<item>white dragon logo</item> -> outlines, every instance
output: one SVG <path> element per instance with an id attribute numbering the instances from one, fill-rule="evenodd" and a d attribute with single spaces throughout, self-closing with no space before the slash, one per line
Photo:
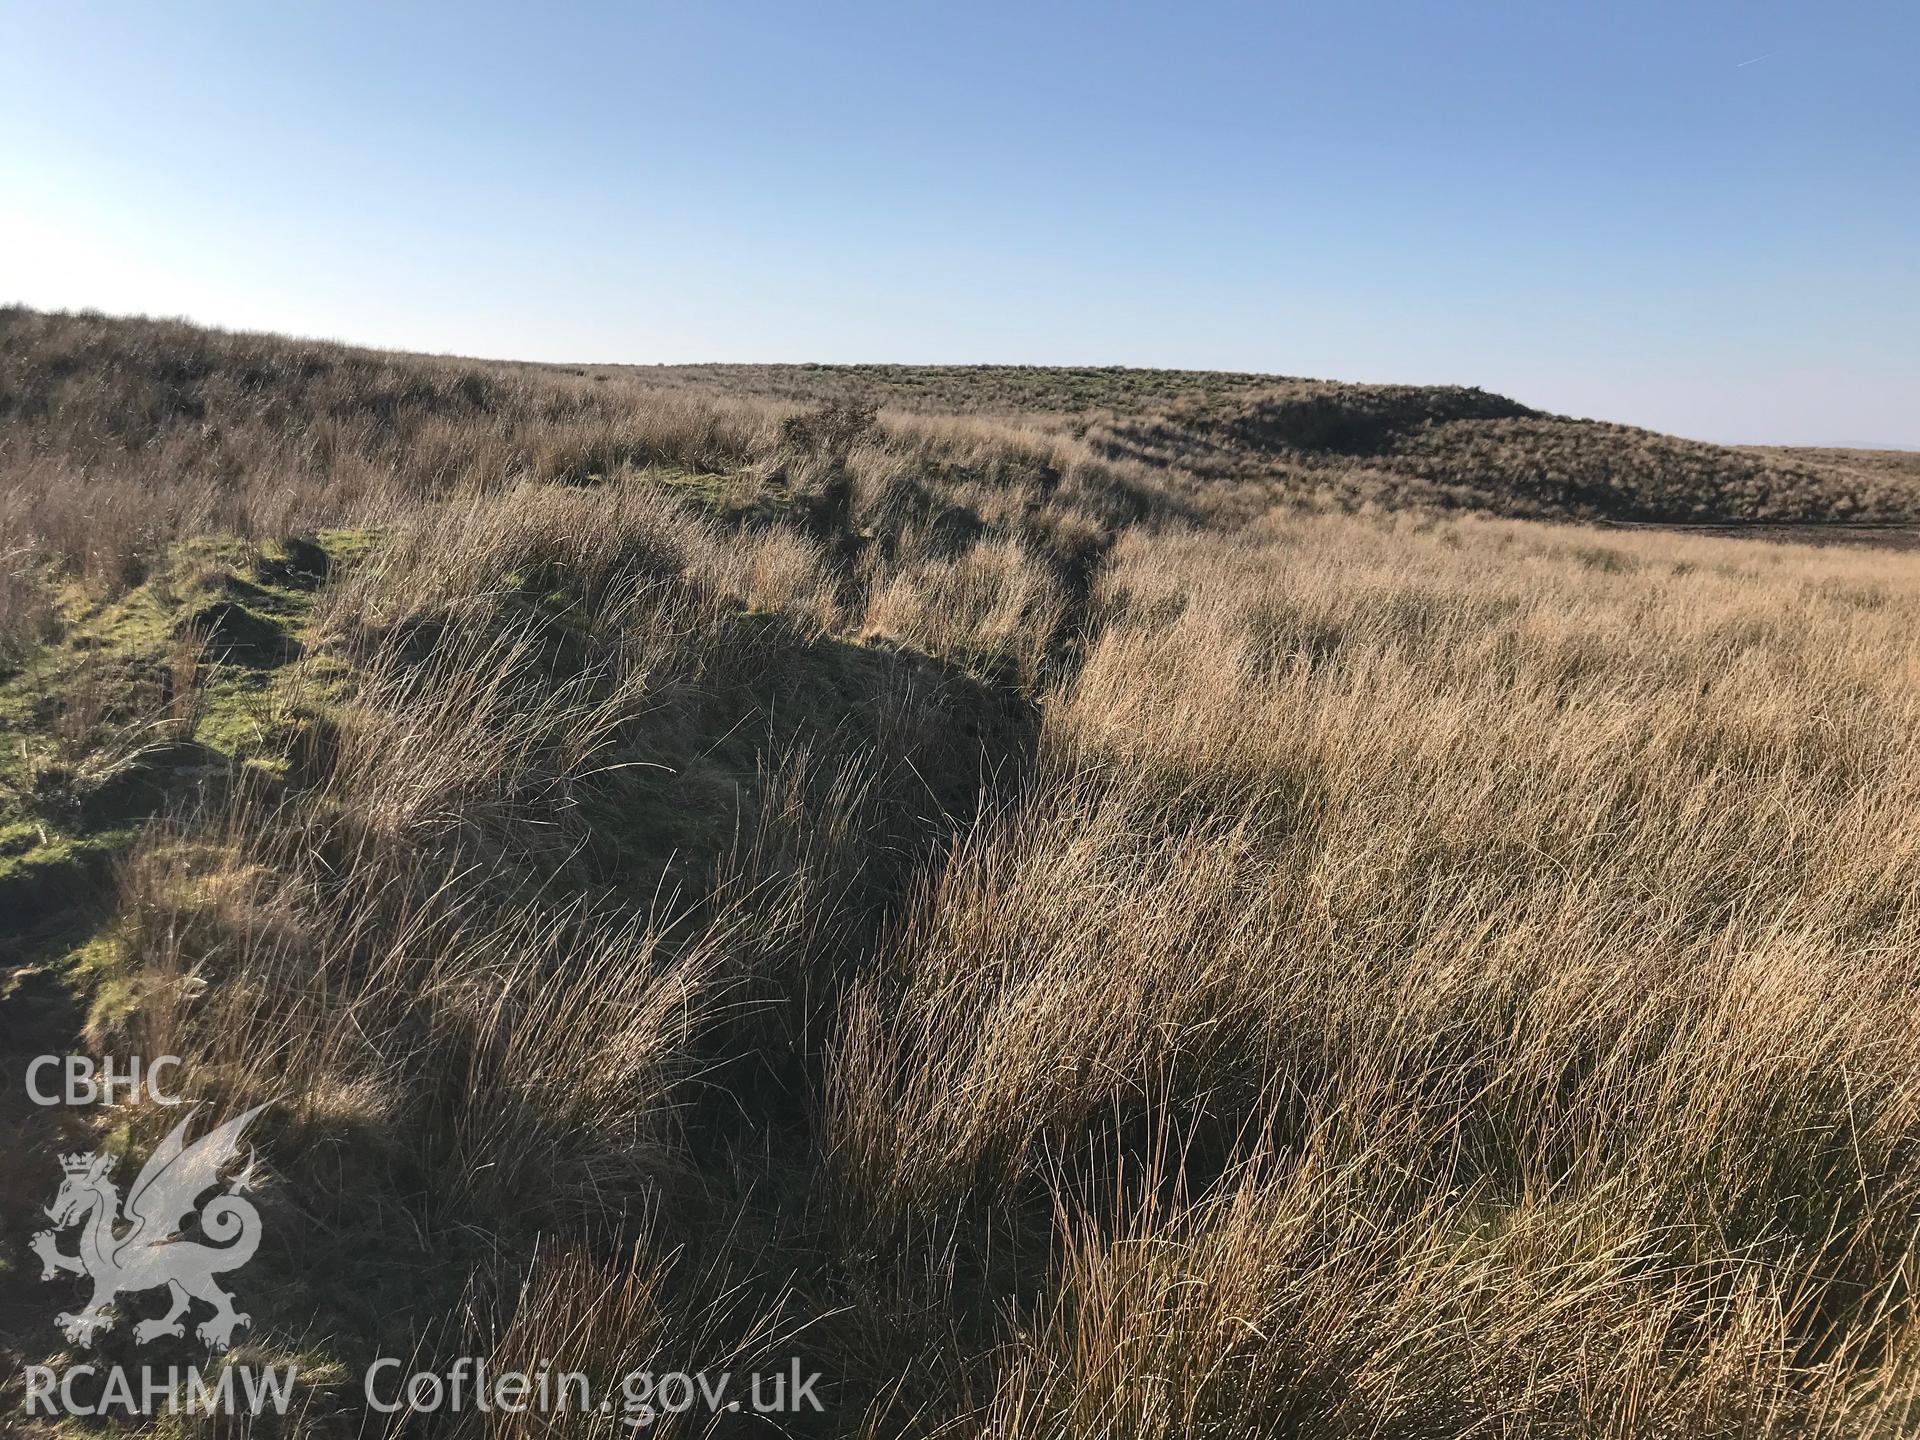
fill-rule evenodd
<path id="1" fill-rule="evenodd" d="M 195 1298 L 214 1305 L 216 1313 L 196 1326 L 195 1335 L 215 1351 L 229 1347 L 235 1327 L 250 1323 L 250 1316 L 235 1311 L 231 1296 L 216 1286 L 214 1275 L 242 1267 L 256 1252 L 260 1231 L 259 1211 L 239 1193 L 252 1187 L 252 1162 L 198 1212 L 200 1230 L 215 1246 L 180 1237 L 180 1231 L 202 1193 L 220 1183 L 220 1172 L 237 1157 L 240 1134 L 263 1107 L 257 1107 L 212 1130 L 188 1147 L 183 1139 L 197 1107 L 156 1148 L 133 1183 L 122 1214 L 117 1188 L 109 1181 L 114 1158 L 99 1154 L 62 1155 L 65 1178 L 48 1214 L 57 1230 L 85 1222 L 75 1256 L 57 1250 L 54 1230 L 39 1231 L 30 1243 L 44 1265 L 42 1280 L 52 1280 L 62 1271 L 88 1275 L 95 1285 L 87 1307 L 77 1314 L 61 1313 L 56 1320 L 69 1341 L 91 1348 L 97 1332 L 114 1323 L 109 1308 L 116 1295 L 166 1286 L 171 1306 L 164 1317 L 141 1321 L 133 1328 L 137 1342 L 185 1335 L 181 1317 Z"/>

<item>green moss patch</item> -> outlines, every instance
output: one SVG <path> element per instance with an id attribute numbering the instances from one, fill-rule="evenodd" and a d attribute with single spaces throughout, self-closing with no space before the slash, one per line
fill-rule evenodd
<path id="1" fill-rule="evenodd" d="M 286 750 L 303 725 L 291 696 L 314 688 L 303 674 L 304 638 L 320 586 L 377 543 L 368 532 L 337 531 L 260 546 L 231 537 L 196 538 L 173 546 L 143 584 L 106 601 L 70 585 L 59 594 L 60 635 L 31 653 L 0 685 L 0 947 L 18 952 L 103 904 L 114 857 L 154 817 L 226 783 L 243 767 L 284 774 Z"/>

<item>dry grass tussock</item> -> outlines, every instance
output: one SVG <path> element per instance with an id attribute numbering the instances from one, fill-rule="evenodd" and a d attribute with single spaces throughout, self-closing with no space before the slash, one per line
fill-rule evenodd
<path id="1" fill-rule="evenodd" d="M 244 1276 L 254 1354 L 314 1360 L 297 1432 L 361 1434 L 356 1367 L 376 1353 L 584 1369 L 819 1369 L 825 1415 L 787 1417 L 791 1434 L 888 1436 L 1897 1437 L 1920 1423 L 1920 826 L 1920 557 L 1451 515 L 1315 513 L 1100 454 L 1084 433 L 1002 421 L 714 400 L 679 458 L 621 452 L 586 476 L 515 462 L 427 475 L 415 450 L 366 451 L 379 503 L 303 489 L 289 516 L 372 532 L 305 592 L 224 590 L 291 619 L 218 784 L 175 795 L 117 855 L 110 903 L 74 914 L 83 934 L 8 940 L 88 994 L 95 1046 L 186 1055 L 183 1087 L 223 1110 L 260 1103 L 267 1243 Z M 107 594 L 147 603 L 166 544 L 110 578 L 59 537 L 60 490 L 39 470 L 11 515 L 56 611 L 11 686 L 40 677 Z M 6 430 L 37 466 L 97 466 L 158 494 L 196 483 L 95 438 L 46 441 L 55 407 Z M 502 372 L 529 394 L 591 394 L 620 434 L 665 433 L 636 381 Z M 231 671 L 213 634 L 191 668 L 210 708 L 168 722 L 216 758 Z M 224 386 L 272 344 L 200 337 Z M 126 1107 L 102 1121 L 139 1148 L 174 1116 Z M 535 1434 L 528 1416 L 466 1414 L 448 1433 Z M 473 454 L 532 454 L 520 409 Z M 397 378 L 460 387 L 453 362 L 385 362 Z M 661 1423 L 665 1434 L 752 1433 L 699 1410 Z M 291 358 L 248 401 L 264 413 L 300 383 Z M 224 524 L 192 498 L 164 525 Z"/>
<path id="2" fill-rule="evenodd" d="M 1572 533 L 1475 526 L 1373 528 L 1325 521 L 1282 524 L 1260 542 L 1129 536 L 1095 596 L 1111 618 L 1046 717 L 1047 780 L 959 848 L 902 929 L 898 950 L 855 996 L 833 1072 L 836 1151 L 854 1214 L 894 1244 L 978 1197 L 1058 1229 L 1046 1321 L 1009 1346 L 990 1410 L 996 1434 L 1896 1433 L 1907 1410 L 1920 1027 L 1914 1022 L 1916 699 L 1904 640 L 1918 597 L 1910 563 L 1662 540 L 1601 549 Z"/>

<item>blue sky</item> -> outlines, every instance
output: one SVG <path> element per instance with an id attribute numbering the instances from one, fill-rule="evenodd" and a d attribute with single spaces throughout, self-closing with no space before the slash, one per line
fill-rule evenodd
<path id="1" fill-rule="evenodd" d="M 1439 3 L 1189 4 L 653 3 L 559 5 L 16 3 L 0 12 L 0 297 L 478 355 L 597 361 L 764 360 L 1097 363 L 1248 369 L 1356 380 L 1476 383 L 1546 407 L 1725 441 L 1920 445 L 1920 13 L 1912 3 Z"/>

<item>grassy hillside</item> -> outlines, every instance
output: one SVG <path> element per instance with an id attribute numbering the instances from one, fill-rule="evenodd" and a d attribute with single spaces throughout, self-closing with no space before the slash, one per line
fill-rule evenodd
<path id="1" fill-rule="evenodd" d="M 1263 503 L 1468 509 L 1512 516 L 1696 523 L 1912 522 L 1920 517 L 1920 459 L 1906 453 L 1722 447 L 1622 426 L 1549 415 L 1482 391 L 1452 387 L 1361 385 L 1220 372 L 1014 367 L 863 366 L 667 366 L 635 373 L 795 404 L 858 398 L 911 412 L 1005 417 L 1070 435 L 1109 460 L 1134 460 L 1210 482 L 1259 486 Z"/>
<path id="2" fill-rule="evenodd" d="M 1280 377 L 1249 373 L 1099 367 L 842 365 L 692 365 L 616 368 L 635 375 L 803 405 L 853 399 L 924 414 L 1065 415 L 1104 411 L 1135 413 L 1193 396 L 1243 397 L 1277 383 Z"/>
<path id="3" fill-rule="evenodd" d="M 367 1415 L 359 1377 L 373 1356 L 504 1369 L 820 1371 L 823 1412 L 781 1417 L 794 1436 L 1898 1437 L 1920 1423 L 1920 929 L 1919 556 L 1511 519 L 1513 513 L 1904 514 L 1899 466 L 1728 451 L 1537 415 L 1478 391 L 1038 372 L 1036 406 L 984 417 L 1015 372 L 929 371 L 921 407 L 832 371 L 822 392 L 771 389 L 803 370 L 665 373 L 486 365 L 17 310 L 0 313 L 0 935 L 6 1068 L 47 1051 L 184 1056 L 177 1088 L 222 1117 L 256 1105 L 262 1249 L 231 1281 L 250 1315 L 239 1356 L 302 1365 L 296 1435 L 398 1434 L 407 1418 Z M 2 1103 L 0 1347 L 23 1363 L 86 1359 L 51 1323 L 85 1296 L 25 1253 L 68 1150 L 107 1147 L 128 1176 L 179 1116 L 148 1103 L 53 1115 L 12 1089 Z M 494 1413 L 416 1421 L 410 1434 L 630 1434 L 618 1417 Z M 780 1434 L 752 1415 L 694 1410 L 646 1434 Z M 205 1349 L 163 1338 L 140 1358 L 186 1364 Z M 1079 401 L 1137 383 L 1138 409 Z M 101 1353 L 131 1360 L 124 1320 Z"/>

